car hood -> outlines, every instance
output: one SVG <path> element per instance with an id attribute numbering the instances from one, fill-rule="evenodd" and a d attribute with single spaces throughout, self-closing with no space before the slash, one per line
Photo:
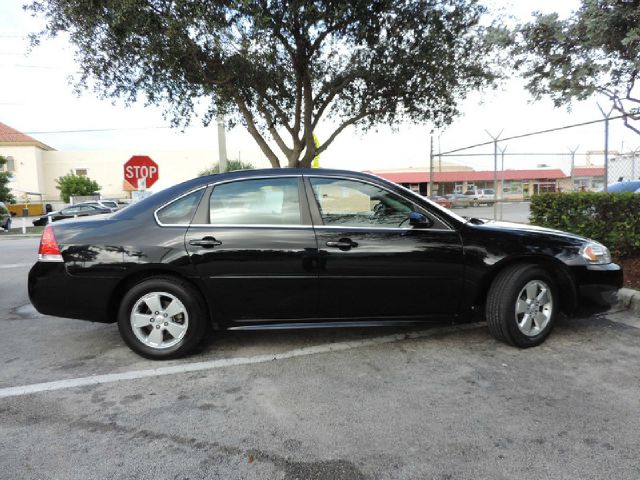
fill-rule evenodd
<path id="1" fill-rule="evenodd" d="M 564 238 L 568 240 L 583 242 L 590 240 L 582 236 L 555 229 L 520 223 L 491 220 L 487 220 L 482 224 L 472 224 L 475 228 L 498 231 L 509 232 L 524 234 L 544 234 Z M 472 222 L 467 222 L 468 224 Z"/>

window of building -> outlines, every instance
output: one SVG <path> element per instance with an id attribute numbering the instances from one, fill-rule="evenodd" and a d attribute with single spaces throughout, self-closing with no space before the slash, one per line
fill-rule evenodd
<path id="1" fill-rule="evenodd" d="M 80 176 L 87 176 L 88 174 L 88 170 L 85 168 L 79 168 L 75 169 L 75 175 Z"/>
<path id="2" fill-rule="evenodd" d="M 15 161 L 14 157 L 10 156 L 6 156 L 6 163 L 4 166 L 4 170 L 8 172 L 15 172 Z"/>
<path id="3" fill-rule="evenodd" d="M 298 177 L 287 177 L 285 178 L 274 178 L 243 180 L 220 184 L 215 186 L 210 198 L 210 223 L 222 225 L 301 225 L 301 215 L 298 185 L 299 181 Z"/>

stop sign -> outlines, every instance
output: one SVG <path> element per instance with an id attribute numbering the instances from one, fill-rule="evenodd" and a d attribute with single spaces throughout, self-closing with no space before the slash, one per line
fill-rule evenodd
<path id="1" fill-rule="evenodd" d="M 158 173 L 159 172 L 158 165 L 148 156 L 133 155 L 124 165 L 124 179 L 134 187 L 138 187 L 143 179 L 144 181 L 145 188 L 149 188 L 157 181 L 159 176 Z"/>

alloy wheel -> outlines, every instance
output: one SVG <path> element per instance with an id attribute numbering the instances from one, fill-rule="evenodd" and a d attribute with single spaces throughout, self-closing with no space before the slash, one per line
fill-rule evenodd
<path id="1" fill-rule="evenodd" d="M 138 340 L 147 346 L 156 349 L 170 348 L 180 342 L 187 332 L 189 323 L 188 314 L 185 306 L 175 295 L 165 292 L 151 292 L 138 299 L 131 310 L 130 321 L 133 332 Z"/>
<path id="2" fill-rule="evenodd" d="M 515 313 L 516 320 L 519 330 L 525 335 L 532 337 L 539 335 L 545 328 L 548 324 L 553 314 L 553 300 L 550 287 L 544 282 L 540 280 L 532 280 L 525 285 L 520 292 L 516 300 Z"/>

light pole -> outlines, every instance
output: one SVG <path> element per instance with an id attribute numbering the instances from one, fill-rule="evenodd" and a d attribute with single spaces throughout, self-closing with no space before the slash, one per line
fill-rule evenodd
<path id="1" fill-rule="evenodd" d="M 503 220 L 503 216 L 504 194 L 504 160 L 505 154 L 507 147 L 505 144 L 504 148 L 500 149 L 501 159 L 501 173 L 500 196 L 500 220 Z M 496 191 L 496 198 L 497 196 L 497 189 Z"/>
<path id="2" fill-rule="evenodd" d="M 604 191 L 608 192 L 609 174 L 608 170 L 609 164 L 609 153 L 608 149 L 609 139 L 609 123 L 610 117 L 613 111 L 612 107 L 608 113 L 606 113 L 599 104 L 597 104 L 600 111 L 605 119 L 605 132 L 604 155 L 604 162 L 605 166 L 604 179 Z"/>
<path id="3" fill-rule="evenodd" d="M 575 159 L 575 155 L 578 149 L 579 149 L 579 145 L 573 149 L 569 149 L 571 156 L 570 178 L 571 184 L 571 190 L 572 192 L 575 188 L 574 179 Z"/>
<path id="4" fill-rule="evenodd" d="M 429 175 L 429 179 L 428 196 L 433 196 L 433 192 L 434 178 L 433 180 L 434 172 L 434 140 L 433 131 L 431 131 L 430 138 L 430 158 Z"/>
<path id="5" fill-rule="evenodd" d="M 497 194 L 497 174 L 498 152 L 498 142 L 499 138 L 503 132 L 502 129 L 499 134 L 495 136 L 491 134 L 488 130 L 484 131 L 492 138 L 494 145 L 494 183 L 493 181 L 494 190 Z M 495 221 L 497 218 L 497 203 L 494 197 L 493 208 L 493 217 Z"/>

